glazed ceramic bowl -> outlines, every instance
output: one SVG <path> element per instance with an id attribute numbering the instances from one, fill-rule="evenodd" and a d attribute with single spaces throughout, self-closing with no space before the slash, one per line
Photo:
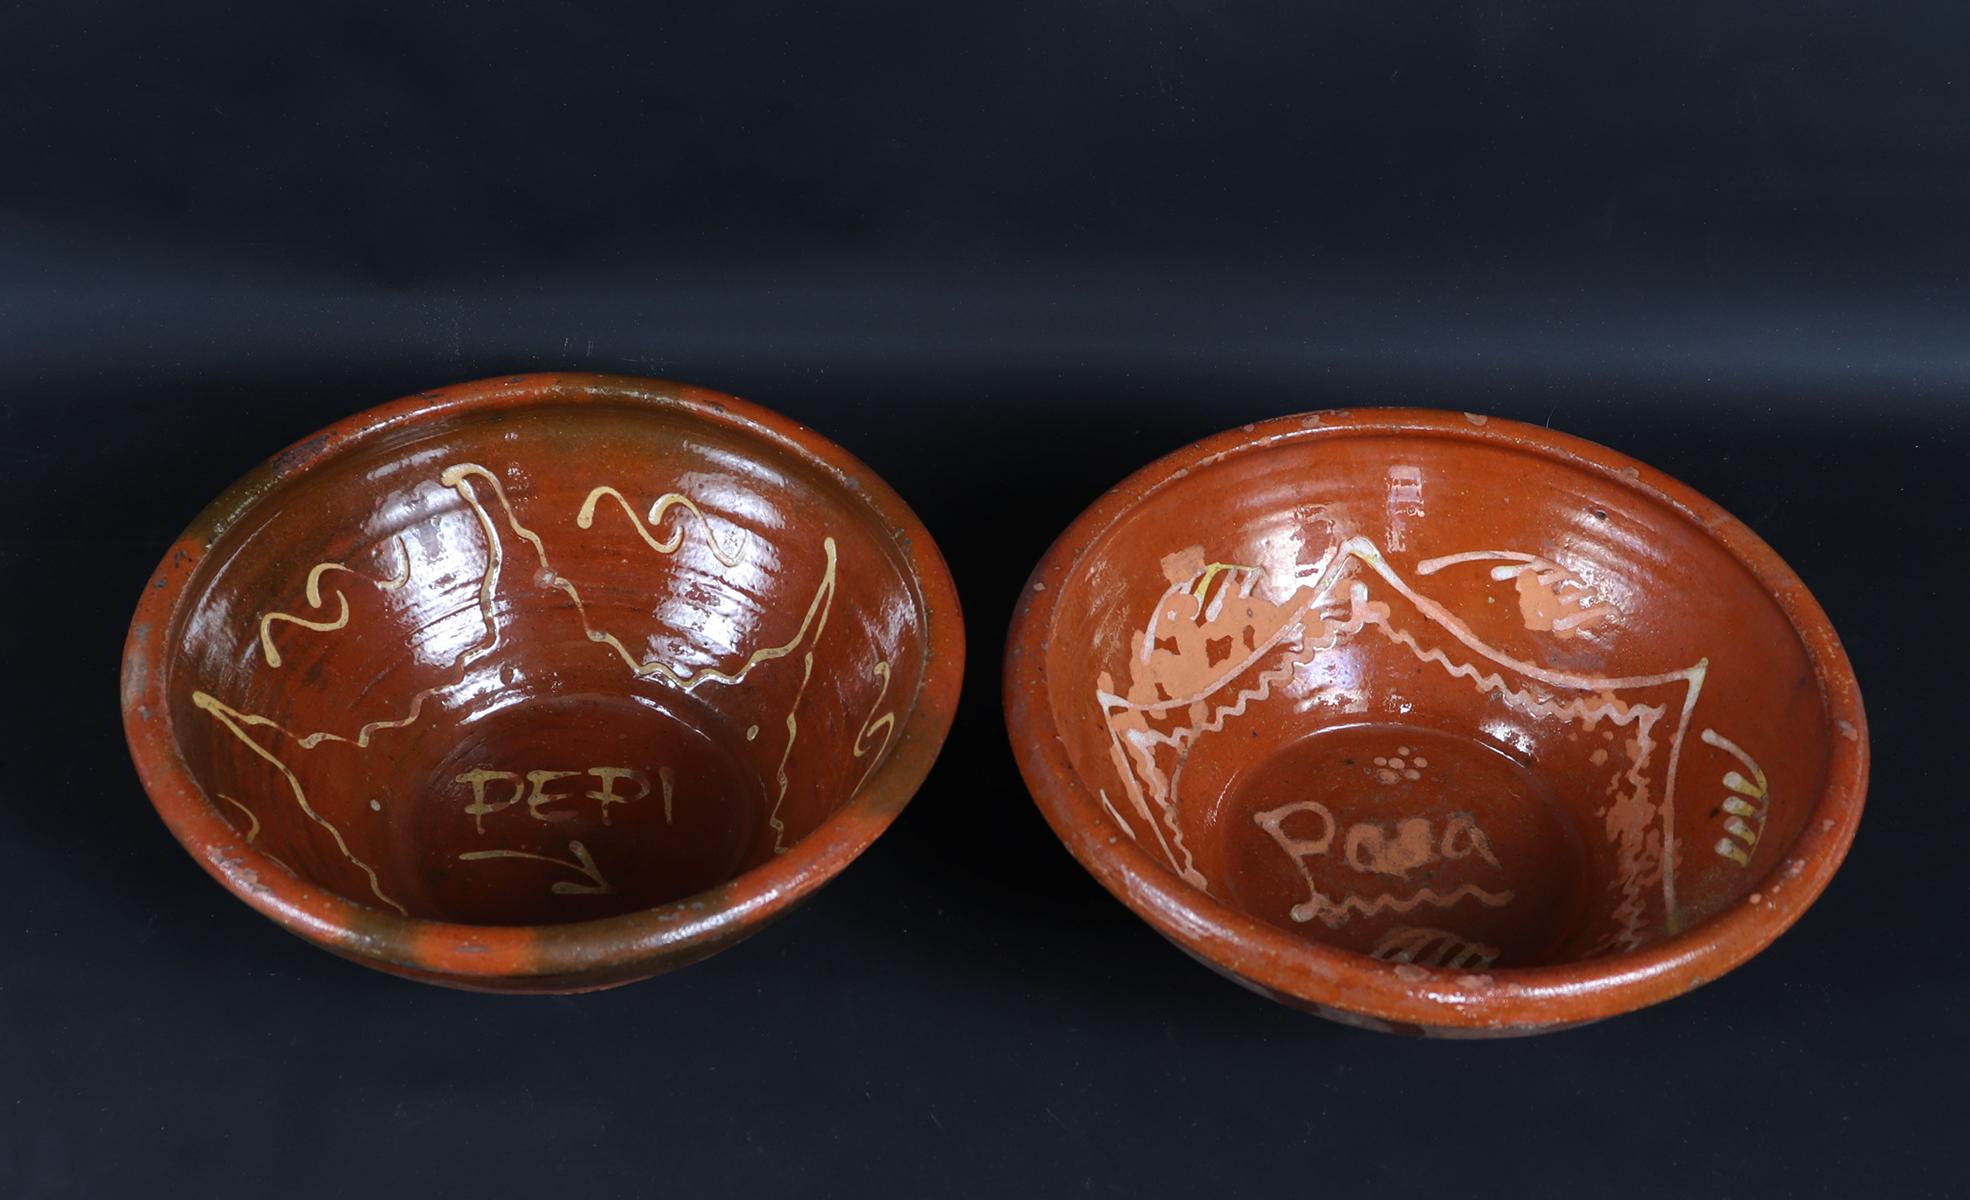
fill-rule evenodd
<path id="1" fill-rule="evenodd" d="M 840 870 L 884 829 L 924 778 L 952 720 L 962 668 L 962 627 L 951 581 L 931 539 L 897 495 L 841 449 L 776 414 L 710 391 L 626 378 L 548 374 L 487 381 L 423 394 L 353 417 L 284 451 L 215 501 L 169 551 L 144 592 L 125 647 L 122 711 L 135 763 L 156 807 L 185 848 L 233 893 L 289 930 L 363 964 L 433 982 L 493 990 L 572 991 L 629 981 L 699 958 L 759 928 Z"/>
<path id="2" fill-rule="evenodd" d="M 1006 717 L 1025 779 L 1055 831 L 1104 886 L 1190 954 L 1265 995 L 1342 1020 L 1385 1030 L 1471 1036 L 1530 1033 L 1603 1017 L 1681 994 L 1745 961 L 1799 917 L 1830 880 L 1853 836 L 1864 798 L 1868 748 L 1860 696 L 1836 635 L 1800 580 L 1746 527 L 1683 485 L 1610 450 L 1544 429 L 1456 413 L 1380 409 L 1289 417 L 1210 438 L 1151 465 L 1105 495 L 1068 529 L 1037 568 L 1014 621 L 1005 668 Z"/>

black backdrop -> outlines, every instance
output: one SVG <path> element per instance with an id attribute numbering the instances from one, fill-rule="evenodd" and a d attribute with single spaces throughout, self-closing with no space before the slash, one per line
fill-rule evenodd
<path id="1" fill-rule="evenodd" d="M 1970 7 L 1937 3 L 1233 3 L 779 6 L 11 4 L 0 13 L 0 630 L 7 708 L 0 758 L 0 1195 L 1143 1194 L 1959 1194 L 1967 907 L 1961 858 L 1970 532 Z M 1806 577 L 1847 639 L 1874 721 L 1875 787 L 1850 864 L 1800 926 L 1752 963 L 1683 1000 L 1573 1033 L 1499 1044 L 1422 1044 L 1345 1030 L 1255 999 L 1189 962 L 1097 889 L 1050 836 L 1019 784 L 997 715 L 997 657 L 1015 591 L 1048 540 L 1093 496 L 1147 459 L 1215 429 L 1285 411 L 1376 402 L 1435 404 L 1530 419 L 1606 442 L 1682 477 L 1750 522 Z M 357 408 L 447 381 L 557 367 L 664 375 L 743 394 L 805 421 L 859 454 L 912 501 L 948 555 L 967 607 L 973 667 L 941 764 L 891 834 L 804 910 L 737 949 L 662 980 L 581 998 L 507 999 L 448 993 L 358 970 L 287 937 L 208 882 L 156 821 L 126 761 L 113 694 L 123 625 L 159 551 L 209 496 L 273 449 Z"/>

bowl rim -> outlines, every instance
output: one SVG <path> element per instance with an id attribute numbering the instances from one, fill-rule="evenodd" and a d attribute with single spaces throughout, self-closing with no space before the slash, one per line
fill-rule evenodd
<path id="1" fill-rule="evenodd" d="M 1869 739 L 1858 685 L 1836 632 L 1802 581 L 1749 527 L 1685 484 L 1616 450 L 1543 427 L 1471 413 L 1383 407 L 1292 414 L 1223 431 L 1158 458 L 1103 494 L 1067 527 L 1036 566 L 1014 611 L 1003 670 L 1004 715 L 1021 772 L 1044 817 L 1077 860 L 1111 893 L 1185 951 L 1248 987 L 1350 1022 L 1393 1031 L 1468 1034 L 1530 1032 L 1588 1021 L 1633 1010 L 1694 990 L 1747 960 L 1794 923 L 1824 890 L 1851 845 L 1865 801 Z M 1298 937 L 1191 886 L 1114 828 L 1068 758 L 1045 682 L 1045 657 L 1060 595 L 1084 555 L 1151 495 L 1229 459 L 1284 447 L 1364 436 L 1445 438 L 1535 454 L 1658 502 L 1736 558 L 1782 610 L 1806 649 L 1826 708 L 1829 751 L 1825 787 L 1785 854 L 1761 876 L 1754 896 L 1645 948 L 1574 963 L 1474 971 L 1389 963 Z"/>
<path id="2" fill-rule="evenodd" d="M 704 957 L 788 910 L 857 857 L 893 821 L 927 776 L 952 724 L 963 672 L 963 621 L 954 583 L 937 546 L 913 511 L 890 486 L 846 450 L 788 417 L 716 391 L 648 378 L 584 373 L 530 373 L 483 379 L 410 395 L 351 415 L 295 442 L 260 464 L 209 504 L 174 542 L 146 582 L 125 642 L 120 693 L 126 739 L 145 792 L 180 844 L 229 891 L 284 928 L 333 952 L 400 975 L 486 990 L 577 990 L 633 980 Z M 785 454 L 864 504 L 873 519 L 872 536 L 888 532 L 924 619 L 924 658 L 917 685 L 885 760 L 854 795 L 784 853 L 718 886 L 666 904 L 608 918 L 552 925 L 470 925 L 401 915 L 361 903 L 293 875 L 243 838 L 207 798 L 178 753 L 167 689 L 176 649 L 169 641 L 203 557 L 241 517 L 329 461 L 383 438 L 468 414 L 542 406 L 619 405 L 681 414 L 762 442 L 762 452 Z"/>

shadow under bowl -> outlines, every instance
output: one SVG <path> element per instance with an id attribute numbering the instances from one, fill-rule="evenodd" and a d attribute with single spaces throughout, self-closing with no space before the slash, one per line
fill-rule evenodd
<path id="1" fill-rule="evenodd" d="M 1754 533 L 1690 489 L 1607 448 L 1515 422 L 1419 410 L 1369 410 L 1295 416 L 1211 437 L 1144 468 L 1079 516 L 1038 566 L 1015 617 L 1004 666 L 1006 718 L 1024 776 L 1053 829 L 1103 885 L 1191 955 L 1262 994 L 1350 1023 L 1391 1031 L 1467 1037 L 1532 1033 L 1601 1018 L 1683 993 L 1744 961 L 1790 925 L 1825 887 L 1851 842 L 1864 800 L 1868 745 L 1859 691 L 1835 634 L 1802 583 Z"/>
<path id="2" fill-rule="evenodd" d="M 716 393 L 648 380 L 537 374 L 427 392 L 350 418 L 280 453 L 211 505 L 169 551 L 145 591 L 126 643 L 122 694 L 126 732 L 143 785 L 176 837 L 229 890 L 291 931 L 363 964 L 436 983 L 493 990 L 569 992 L 630 981 L 700 958 L 759 928 L 841 869 L 885 828 L 923 780 L 950 725 L 962 670 L 962 627 L 951 579 L 932 541 L 901 499 L 846 452 L 781 416 Z"/>

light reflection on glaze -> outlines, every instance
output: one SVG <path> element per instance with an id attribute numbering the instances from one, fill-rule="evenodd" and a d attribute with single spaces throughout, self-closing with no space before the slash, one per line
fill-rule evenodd
<path id="1" fill-rule="evenodd" d="M 790 786 L 787 768 L 798 733 L 797 712 L 814 669 L 814 644 L 825 630 L 836 592 L 838 557 L 833 537 L 823 537 L 824 571 L 792 640 L 754 651 L 735 669 L 677 667 L 658 658 L 640 659 L 615 635 L 592 624 L 579 589 L 552 567 L 543 538 L 520 521 L 499 478 L 479 464 L 466 462 L 444 468 L 438 481 L 458 496 L 474 516 L 481 534 L 484 564 L 473 587 L 480 636 L 452 660 L 452 679 L 414 693 L 402 715 L 363 723 L 352 737 L 325 730 L 300 735 L 266 716 L 236 710 L 203 691 L 193 693 L 193 703 L 284 776 L 302 812 L 330 832 L 344 857 L 364 872 L 376 898 L 404 913 L 404 907 L 382 892 L 375 872 L 352 853 L 338 828 L 313 809 L 297 776 L 279 757 L 246 734 L 246 727 L 266 727 L 310 750 L 330 741 L 367 749 L 376 733 L 416 724 L 433 696 L 473 679 L 471 665 L 498 651 L 503 639 L 499 591 L 507 561 L 501 527 L 473 484 L 488 486 L 508 531 L 531 546 L 540 569 L 535 581 L 567 595 L 589 641 L 609 646 L 637 678 L 657 677 L 687 692 L 705 683 L 738 685 L 757 667 L 802 649 L 802 677 L 785 717 L 787 738 L 776 773 L 777 790 L 770 816 L 776 854 L 785 852 L 785 826 L 779 815 Z M 713 557 L 729 568 L 739 566 L 739 558 L 719 545 L 710 521 L 694 500 L 673 491 L 658 498 L 647 515 L 651 526 L 660 528 L 678 510 L 693 516 Z M 274 623 L 288 623 L 320 632 L 338 631 L 348 623 L 347 597 L 337 590 L 338 616 L 334 621 L 314 621 L 284 613 L 269 613 L 261 620 L 261 643 L 272 668 L 281 664 L 267 631 Z M 592 528 L 598 502 L 612 497 L 634 522 L 637 516 L 620 491 L 603 484 L 590 491 L 575 519 L 579 528 Z M 556 884 L 556 894 L 608 891 L 585 847 L 571 842 L 572 868 L 592 873 L 594 885 Z M 852 749 L 856 759 L 867 755 L 866 740 L 880 730 L 883 739 L 875 760 L 886 750 L 894 714 L 870 718 Z M 309 572 L 305 590 L 310 608 L 322 608 L 321 578 L 331 572 L 352 570 L 341 563 L 323 562 Z M 369 581 L 385 592 L 408 584 L 412 560 L 401 533 L 393 535 L 402 565 L 394 577 Z M 644 542 L 661 554 L 672 555 L 683 545 L 684 527 L 660 539 L 639 523 L 635 527 Z M 475 785 L 474 821 L 511 804 L 485 805 L 482 780 Z M 665 821 L 670 821 L 675 779 L 666 767 L 662 772 Z M 541 857 L 514 851 L 483 851 L 460 856 L 469 861 L 494 857 Z M 485 676 L 482 690 L 501 695 L 511 691 L 511 680 Z M 447 523 L 440 523 L 438 535 L 452 552 L 464 549 Z M 887 692 L 889 663 L 878 665 L 881 682 L 877 706 Z M 243 804 L 227 799 L 254 820 L 251 837 L 258 834 L 258 821 Z M 433 592 L 452 583 L 450 576 L 433 581 Z M 537 795 L 542 781 L 532 780 Z"/>
<path id="2" fill-rule="evenodd" d="M 347 626 L 349 619 L 349 607 L 346 595 L 337 589 L 338 615 L 330 621 L 317 621 L 278 611 L 268 613 L 260 619 L 259 642 L 265 660 L 270 669 L 282 666 L 282 658 L 271 636 L 272 626 L 278 623 L 286 623 L 317 632 L 335 632 Z M 320 610 L 323 605 L 320 583 L 322 576 L 330 572 L 358 573 L 341 562 L 320 562 L 309 571 L 303 592 L 309 608 Z M 399 535 L 395 540 L 402 564 L 396 577 L 385 580 L 373 580 L 380 591 L 394 591 L 403 587 L 410 579 L 410 561 L 402 539 Z"/>
<path id="3" fill-rule="evenodd" d="M 1411 586 L 1367 537 L 1335 535 L 1335 544 L 1310 568 L 1268 552 L 1265 563 L 1214 562 L 1197 546 L 1165 558 L 1168 587 L 1130 645 L 1127 695 L 1103 675 L 1095 697 L 1111 739 L 1111 758 L 1127 799 L 1173 870 L 1200 888 L 1210 889 L 1182 838 L 1177 780 L 1155 763 L 1157 747 L 1175 748 L 1180 766 L 1188 746 L 1271 696 L 1287 679 L 1315 680 L 1302 672 L 1347 638 L 1373 626 L 1387 641 L 1525 715 L 1635 728 L 1627 763 L 1610 787 L 1609 836 L 1617 845 L 1617 943 L 1632 948 L 1645 936 L 1642 888 L 1659 884 L 1666 929 L 1673 933 L 1678 923 L 1675 886 L 1675 798 L 1682 748 L 1708 671 L 1707 659 L 1681 669 L 1645 675 L 1601 676 L 1549 668 L 1508 654 L 1482 639 L 1457 615 Z M 1376 575 L 1436 628 L 1475 657 L 1465 662 L 1394 624 L 1388 605 L 1370 600 L 1364 583 L 1347 575 L 1356 564 Z M 1419 575 L 1478 560 L 1510 561 L 1501 571 L 1516 582 L 1523 570 L 1562 572 L 1547 559 L 1518 551 L 1479 551 L 1425 560 Z M 1652 727 L 1673 714 L 1661 799 L 1651 803 L 1647 770 L 1657 747 Z M 1579 585 L 1560 589 L 1556 575 L 1545 583 L 1567 594 L 1569 606 L 1597 620 L 1613 609 Z M 1681 703 L 1671 707 L 1621 699 L 1616 693 L 1663 686 L 1682 687 Z M 1499 671 L 1479 668 L 1483 662 L 1571 696 L 1563 701 L 1508 682 Z M 1500 716 L 1494 733 L 1522 744 L 1524 733 Z M 1132 839 L 1138 833 L 1104 794 L 1104 805 Z M 1549 628 L 1557 637 L 1579 632 L 1584 620 Z M 1332 697 L 1337 704 L 1361 705 L 1359 682 L 1351 695 Z M 1304 685 L 1295 687 L 1303 712 L 1320 698 L 1305 696 Z M 1182 597 L 1188 616 L 1169 611 L 1172 597 Z M 1276 649 L 1286 652 L 1273 666 L 1260 665 Z M 1296 559 L 1305 543 L 1282 541 Z M 1175 727 L 1155 728 L 1149 722 L 1175 718 Z M 1334 528 L 1323 509 L 1317 522 Z M 1256 667 L 1257 676 L 1233 688 Z"/>
<path id="4" fill-rule="evenodd" d="M 499 480 L 482 466 L 466 462 L 447 469 L 441 480 L 448 486 L 454 487 L 481 518 L 496 546 L 498 536 L 489 515 L 466 480 L 476 475 L 489 483 L 513 533 L 533 546 L 546 585 L 565 592 L 573 603 L 589 639 L 610 646 L 638 676 L 659 675 L 688 692 L 704 682 L 737 685 L 759 664 L 789 655 L 805 641 L 819 614 L 822 626 L 835 591 L 836 547 L 832 537 L 823 538 L 826 561 L 824 576 L 793 639 L 783 645 L 758 649 L 734 673 L 708 667 L 695 670 L 674 667 L 658 659 L 639 660 L 615 635 L 591 625 L 585 604 L 576 586 L 553 569 L 540 536 L 519 522 Z"/>

